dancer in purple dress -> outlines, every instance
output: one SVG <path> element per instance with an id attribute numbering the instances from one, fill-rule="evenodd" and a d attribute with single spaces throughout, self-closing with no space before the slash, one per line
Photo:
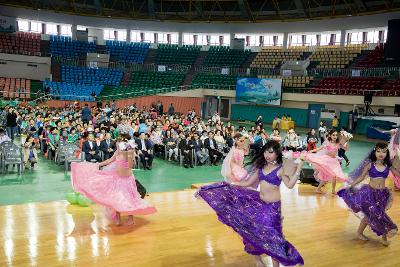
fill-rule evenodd
<path id="1" fill-rule="evenodd" d="M 280 263 L 286 266 L 291 266 L 304 263 L 303 259 L 295 247 L 286 240 L 283 235 L 282 226 L 280 185 L 282 181 L 289 188 L 293 188 L 298 180 L 299 174 L 302 167 L 302 163 L 291 168 L 283 168 L 282 150 L 279 143 L 271 140 L 267 143 L 253 159 L 251 163 L 254 171 L 248 180 L 243 181 L 232 184 L 222 182 L 203 187 L 199 190 L 198 195 L 206 201 L 216 212 L 220 221 L 229 226 L 242 237 L 246 252 L 256 256 L 258 264 L 262 264 L 261 255 L 266 254 L 272 257 L 274 267 L 278 267 Z M 253 184 L 258 181 L 260 182 L 260 193 L 251 189 L 245 188 Z"/>
<path id="2" fill-rule="evenodd" d="M 363 233 L 368 224 L 378 236 L 382 236 L 382 244 L 388 247 L 389 243 L 387 238 L 393 236 L 397 233 L 398 229 L 386 212 L 390 208 L 392 201 L 392 197 L 391 193 L 387 187 L 385 187 L 385 183 L 390 171 L 399 176 L 399 174 L 396 169 L 392 168 L 387 144 L 383 143 L 377 143 L 374 149 L 365 160 L 361 163 L 359 167 L 349 175 L 351 179 L 355 179 L 351 182 L 350 187 L 341 190 L 337 193 L 345 202 L 353 212 L 362 217 L 357 233 L 359 239 L 367 241 L 368 239 Z M 364 180 L 368 175 L 370 179 L 369 184 L 365 184 L 358 188 L 355 186 Z"/>

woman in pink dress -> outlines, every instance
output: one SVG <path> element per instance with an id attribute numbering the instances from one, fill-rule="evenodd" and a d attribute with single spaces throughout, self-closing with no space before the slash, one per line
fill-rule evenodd
<path id="1" fill-rule="evenodd" d="M 340 146 L 347 151 L 347 145 L 342 145 L 339 143 L 338 132 L 335 130 L 331 130 L 328 135 L 328 137 L 321 147 L 310 151 L 301 156 L 304 160 L 312 164 L 312 165 L 315 170 L 314 175 L 317 180 L 319 180 L 319 185 L 316 191 L 318 193 L 324 193 L 321 189 L 327 182 L 332 181 L 332 194 L 336 194 L 336 180 L 343 182 L 347 180 L 344 175 L 339 161 L 337 157 L 337 153 Z"/>
<path id="2" fill-rule="evenodd" d="M 235 142 L 227 156 L 225 158 L 222 165 L 221 173 L 225 180 L 229 182 L 238 182 L 244 180 L 247 176 L 248 173 L 244 167 L 244 158 L 246 150 L 245 137 L 240 133 L 236 133 L 234 137 L 234 142 Z"/>
<path id="3" fill-rule="evenodd" d="M 76 163 L 72 163 L 71 172 L 71 180 L 74 190 L 82 194 L 94 202 L 107 208 L 107 213 L 115 221 L 117 225 L 121 225 L 121 213 L 129 216 L 127 224 L 133 224 L 133 215 L 148 215 L 156 212 L 155 207 L 151 205 L 146 201 L 141 198 L 136 186 L 135 179 L 131 170 L 134 165 L 135 155 L 133 143 L 128 143 L 120 141 L 117 145 L 118 148 L 113 157 L 101 163 L 92 163 L 88 162 Z M 99 167 L 107 166 L 100 171 Z"/>
<path id="4" fill-rule="evenodd" d="M 391 137 L 389 145 L 389 149 L 390 159 L 391 159 L 393 168 L 397 170 L 400 174 L 400 128 L 395 129 L 391 130 Z M 394 182 L 394 190 L 400 190 L 400 176 L 397 176 L 394 171 L 392 174 Z"/>

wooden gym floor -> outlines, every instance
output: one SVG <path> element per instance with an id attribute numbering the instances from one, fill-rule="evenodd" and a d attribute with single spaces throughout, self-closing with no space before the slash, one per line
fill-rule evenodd
<path id="1" fill-rule="evenodd" d="M 158 211 L 155 215 L 135 217 L 136 225 L 129 227 L 125 226 L 121 227 L 109 226 L 97 207 L 87 208 L 69 205 L 66 201 L 0 206 L 0 266 L 136 266 L 162 267 L 183 266 L 227 266 L 231 267 L 256 266 L 253 257 L 245 253 L 239 236 L 230 229 L 218 221 L 213 211 L 203 201 L 193 197 L 194 189 L 174 192 L 154 193 L 146 198 L 157 207 Z M 307 185 L 299 185 L 293 190 L 282 189 L 284 225 L 285 236 L 301 253 L 305 261 L 305 266 L 321 267 L 336 266 L 346 267 L 389 266 L 400 266 L 400 241 L 398 235 L 391 239 L 391 244 L 388 248 L 381 245 L 378 238 L 368 229 L 365 234 L 373 240 L 361 241 L 356 238 L 355 234 L 359 221 L 352 213 L 347 210 L 340 198 L 327 194 L 322 196 L 314 194 L 314 187 Z M 400 192 L 395 192 L 394 203 L 389 213 L 396 223 L 400 226 Z"/>

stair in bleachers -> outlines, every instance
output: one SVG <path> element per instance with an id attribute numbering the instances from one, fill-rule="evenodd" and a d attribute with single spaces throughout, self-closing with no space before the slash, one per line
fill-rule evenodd
<path id="1" fill-rule="evenodd" d="M 131 80 L 131 72 L 127 71 L 125 71 L 123 75 L 123 77 L 121 83 L 122 86 L 125 86 L 129 84 Z"/>
<path id="2" fill-rule="evenodd" d="M 157 51 L 156 49 L 151 49 L 151 47 L 148 51 L 147 56 L 146 56 L 143 64 L 147 65 L 154 64 L 155 62 L 155 58 Z"/>
<path id="3" fill-rule="evenodd" d="M 307 60 L 312 54 L 312 52 L 303 52 L 303 54 L 302 54 L 300 59 L 303 60 Z"/>
<path id="4" fill-rule="evenodd" d="M 60 82 L 61 80 L 61 64 L 58 62 L 52 62 L 51 67 L 52 81 Z"/>
<path id="5" fill-rule="evenodd" d="M 109 53 L 107 51 L 106 45 L 96 45 L 96 50 L 95 52 L 99 54 L 105 54 Z"/>
<path id="6" fill-rule="evenodd" d="M 186 76 L 183 82 L 183 85 L 191 85 L 196 72 L 196 68 L 201 67 L 204 63 L 204 61 L 207 55 L 207 52 L 203 51 L 200 51 L 196 59 L 196 60 L 186 75 Z"/>
<path id="7" fill-rule="evenodd" d="M 40 43 L 40 50 L 41 56 L 48 57 L 51 55 L 50 48 L 50 42 L 47 40 L 41 40 Z"/>
<path id="8" fill-rule="evenodd" d="M 243 63 L 241 67 L 244 68 L 249 68 L 251 64 L 256 57 L 258 53 L 255 52 L 251 52 L 249 56 L 245 62 Z"/>

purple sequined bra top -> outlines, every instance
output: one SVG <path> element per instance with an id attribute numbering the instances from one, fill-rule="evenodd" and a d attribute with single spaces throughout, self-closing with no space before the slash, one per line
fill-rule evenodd
<path id="1" fill-rule="evenodd" d="M 386 166 L 384 170 L 382 171 L 377 170 L 374 163 L 372 163 L 370 168 L 368 174 L 371 179 L 378 178 L 382 178 L 386 179 L 388 177 L 390 168 L 388 167 L 390 166 Z"/>
<path id="2" fill-rule="evenodd" d="M 270 172 L 271 173 L 265 174 L 263 172 L 263 168 L 260 168 L 259 171 L 259 179 L 260 181 L 264 181 L 271 184 L 276 186 L 280 186 L 281 182 L 281 180 L 278 176 L 277 173 L 282 166 L 283 165 L 279 165 L 279 166 Z"/>

